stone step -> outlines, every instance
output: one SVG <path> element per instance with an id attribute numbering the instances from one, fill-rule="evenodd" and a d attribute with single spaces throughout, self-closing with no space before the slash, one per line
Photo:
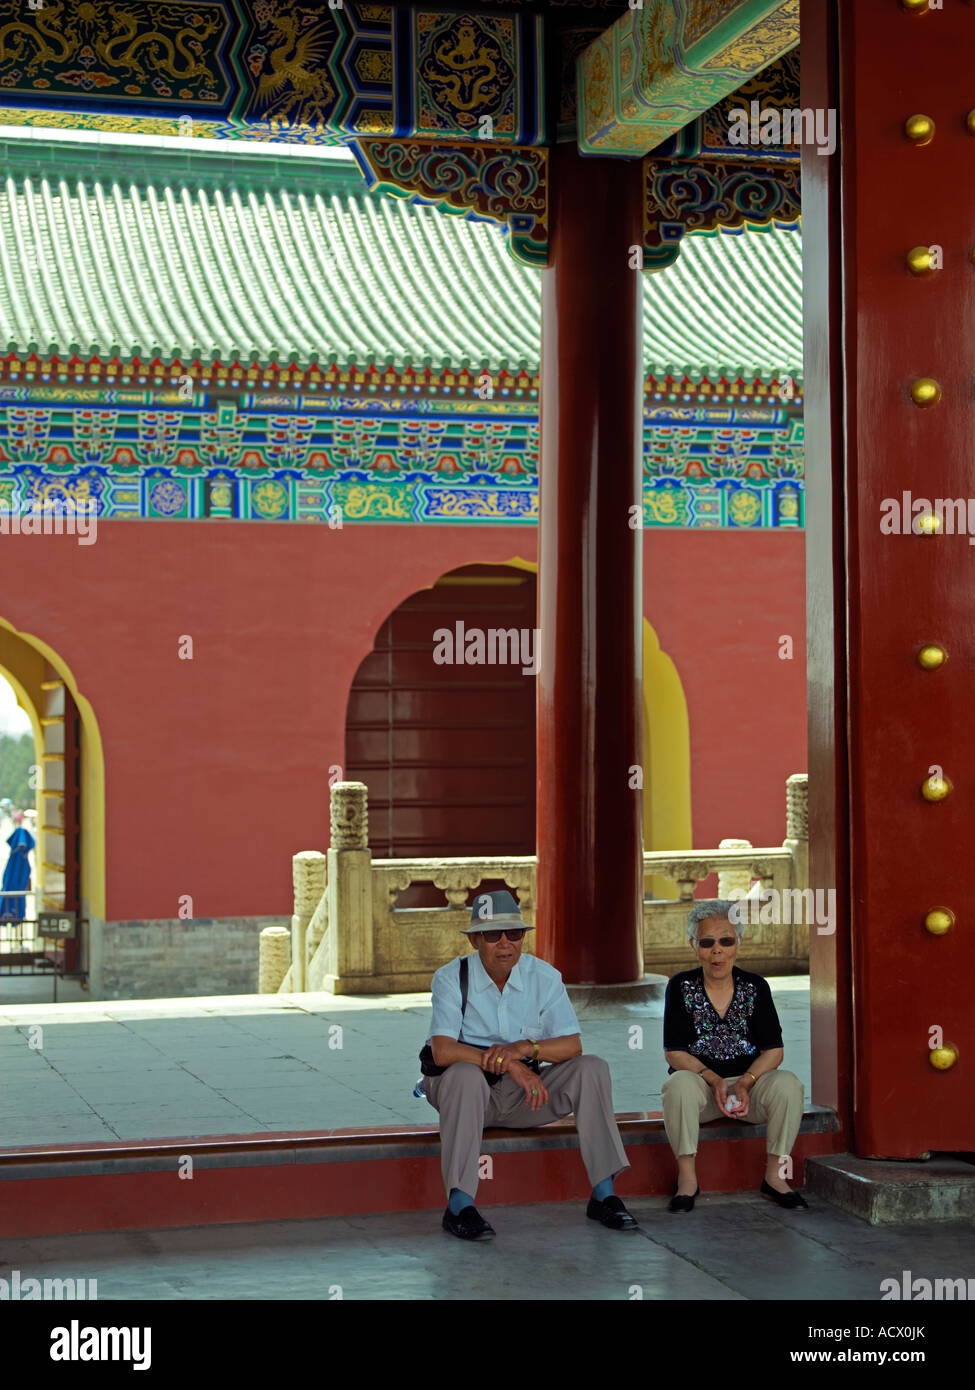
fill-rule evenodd
<path id="1" fill-rule="evenodd" d="M 874 1225 L 893 1223 L 970 1219 L 975 1217 L 975 1163 L 948 1156 L 939 1156 L 926 1161 L 904 1162 L 887 1159 L 863 1158 L 847 1153 L 812 1156 L 806 1159 L 805 1184 L 807 1191 L 822 1197 L 834 1205 Z"/>
<path id="2" fill-rule="evenodd" d="M 0 1228 L 8 1238 L 99 1231 L 187 1226 L 443 1208 L 439 1128 L 424 1125 L 286 1133 L 29 1147 L 0 1152 Z M 568 1118 L 535 1128 L 485 1130 L 481 1143 L 492 1206 L 587 1199 L 589 1189 L 574 1122 Z M 718 1120 L 702 1127 L 698 1169 L 702 1189 L 710 1194 L 757 1190 L 765 1160 L 765 1127 Z M 616 1118 L 631 1166 L 618 1180 L 619 1196 L 669 1196 L 674 1187 L 676 1165 L 658 1112 L 622 1112 Z M 822 1107 L 812 1107 L 803 1117 L 793 1154 L 798 1182 L 812 1155 L 835 1150 L 839 1140 L 836 1115 Z M 181 1172 L 192 1173 L 192 1181 L 173 1180 Z"/>

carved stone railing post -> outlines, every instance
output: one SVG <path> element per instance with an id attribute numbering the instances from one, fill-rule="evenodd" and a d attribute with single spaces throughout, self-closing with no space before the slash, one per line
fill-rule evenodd
<path id="1" fill-rule="evenodd" d="M 751 872 L 747 869 L 727 869 L 718 873 L 718 899 L 729 899 L 747 895 L 751 887 Z M 746 839 L 727 838 L 720 840 L 719 849 L 738 849 L 745 850 L 753 848 L 751 842 Z"/>
<path id="2" fill-rule="evenodd" d="M 800 852 L 803 859 L 803 875 L 796 877 L 796 888 L 809 888 L 809 778 L 807 773 L 794 773 L 786 781 L 786 837 L 782 843 L 793 852 L 794 860 Z"/>
<path id="3" fill-rule="evenodd" d="M 288 971 L 291 934 L 285 926 L 264 928 L 259 935 L 259 971 L 258 992 L 264 994 L 277 993 Z"/>
<path id="4" fill-rule="evenodd" d="M 319 851 L 304 851 L 293 855 L 294 913 L 292 917 L 291 928 L 292 989 L 297 992 L 306 990 L 307 943 L 306 938 L 308 927 L 326 889 L 326 855 Z"/>
<path id="5" fill-rule="evenodd" d="M 374 943 L 372 905 L 371 854 L 368 845 L 367 785 L 360 782 L 337 782 L 331 789 L 331 842 L 327 856 L 327 882 L 326 891 L 328 930 L 326 941 L 326 987 L 338 993 L 347 992 L 341 982 L 349 977 L 371 976 L 374 972 Z"/>
<path id="6" fill-rule="evenodd" d="M 790 851 L 792 859 L 792 887 L 804 892 L 809 888 L 808 797 L 808 774 L 793 774 L 786 781 L 787 803 L 787 836 L 782 845 Z M 796 929 L 796 950 L 803 955 L 808 954 L 809 923 L 804 912 L 803 919 Z"/>

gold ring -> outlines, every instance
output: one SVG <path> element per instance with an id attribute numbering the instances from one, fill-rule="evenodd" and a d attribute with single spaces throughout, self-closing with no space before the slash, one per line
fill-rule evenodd
<path id="1" fill-rule="evenodd" d="M 538 1094 L 537 1089 L 533 1089 L 531 1093 L 534 1096 Z"/>

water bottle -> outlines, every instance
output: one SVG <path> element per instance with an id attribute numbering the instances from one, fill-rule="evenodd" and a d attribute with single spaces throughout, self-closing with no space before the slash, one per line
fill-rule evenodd
<path id="1" fill-rule="evenodd" d="M 412 1095 L 416 1098 L 426 1099 L 426 1095 L 424 1087 L 424 1078 L 422 1075 L 418 1079 L 413 1089 Z"/>

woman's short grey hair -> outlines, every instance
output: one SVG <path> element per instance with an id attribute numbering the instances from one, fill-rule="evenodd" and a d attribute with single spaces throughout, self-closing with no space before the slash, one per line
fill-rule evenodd
<path id="1" fill-rule="evenodd" d="M 690 911 L 686 923 L 686 931 L 688 939 L 691 944 L 695 943 L 699 923 L 714 919 L 725 919 L 733 928 L 738 939 L 744 936 L 744 924 L 729 916 L 736 904 L 735 900 L 714 899 L 697 901 Z"/>

